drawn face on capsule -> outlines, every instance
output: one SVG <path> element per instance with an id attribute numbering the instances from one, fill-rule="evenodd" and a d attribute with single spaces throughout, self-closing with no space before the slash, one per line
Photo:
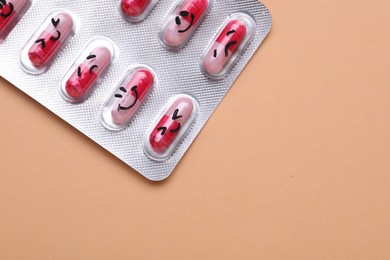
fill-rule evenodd
<path id="1" fill-rule="evenodd" d="M 12 14 L 13 16 L 14 10 L 14 6 L 11 2 L 4 0 L 0 0 L 0 16 L 3 18 L 9 18 Z"/>
<path id="2" fill-rule="evenodd" d="M 62 46 L 61 46 L 71 34 L 73 30 L 73 19 L 69 14 L 65 13 L 59 13 L 50 19 L 49 25 L 41 32 L 31 47 L 28 52 L 28 56 L 32 64 L 36 67 L 41 67 L 47 65 L 48 62 L 54 58 Z"/>
<path id="3" fill-rule="evenodd" d="M 111 117 L 114 123 L 119 126 L 122 126 L 129 122 L 137 110 L 144 100 L 146 96 L 152 87 L 154 83 L 154 77 L 153 73 L 149 70 L 145 68 L 138 68 L 140 69 L 133 70 L 129 72 L 130 78 L 126 80 L 121 83 L 119 88 L 111 99 L 112 99 L 112 102 L 109 102 L 109 108 L 111 111 Z"/>
<path id="4" fill-rule="evenodd" d="M 162 155 L 173 145 L 174 141 L 178 136 L 182 136 L 184 134 L 182 129 L 190 124 L 189 120 L 194 111 L 194 104 L 191 98 L 184 97 L 180 97 L 171 104 L 163 114 L 161 118 L 157 124 L 149 137 L 150 146 L 154 153 Z"/>
<path id="5" fill-rule="evenodd" d="M 231 20 L 225 27 L 219 35 L 211 47 L 203 60 L 203 65 L 205 70 L 211 75 L 218 75 L 222 73 L 225 67 L 239 47 L 240 47 L 244 40 L 246 36 L 247 31 L 246 26 L 242 21 L 238 20 Z"/>
<path id="6" fill-rule="evenodd" d="M 83 62 L 79 64 L 77 68 L 69 78 L 66 83 L 65 87 L 66 93 L 69 97 L 71 99 L 77 102 L 84 98 L 87 93 L 96 83 L 98 79 L 101 75 L 108 67 L 111 61 L 112 56 L 110 50 L 103 46 L 98 46 L 93 49 L 87 56 Z"/>
<path id="7" fill-rule="evenodd" d="M 171 15 L 168 22 L 163 30 L 162 40 L 165 45 L 170 48 L 179 48 L 183 46 L 189 39 L 192 35 L 196 27 L 202 20 L 207 9 L 209 4 L 209 0 L 187 0 L 180 6 L 178 6 L 174 9 L 178 11 Z"/>

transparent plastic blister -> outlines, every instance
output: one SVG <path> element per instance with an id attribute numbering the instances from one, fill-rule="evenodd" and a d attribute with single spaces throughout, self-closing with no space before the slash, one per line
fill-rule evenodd
<path id="1" fill-rule="evenodd" d="M 2 0 L 0 3 L 0 42 L 4 40 L 17 24 L 24 15 L 31 5 L 31 0 Z"/>
<path id="2" fill-rule="evenodd" d="M 79 103 L 85 101 L 93 90 L 99 83 L 104 76 L 114 60 L 116 55 L 115 44 L 110 39 L 103 37 L 97 37 L 91 41 L 90 41 L 70 68 L 61 81 L 61 96 L 67 101 L 73 103 Z"/>
<path id="3" fill-rule="evenodd" d="M 111 1 L 35 0 L 17 25 L 0 45 L 0 74 L 16 86 L 150 180 L 159 181 L 168 177 L 172 172 L 234 82 L 261 44 L 271 29 L 272 20 L 268 9 L 256 0 L 183 0 L 145 1 L 146 5 L 138 11 L 143 14 L 134 20 L 123 13 L 120 0 Z M 228 57 L 216 73 L 207 73 L 203 67 L 203 59 L 211 51 L 213 55 L 216 48 L 218 55 L 228 53 Z M 223 33 L 230 21 L 239 21 L 245 24 L 245 37 L 231 38 L 241 35 L 237 27 Z M 176 44 L 164 44 L 168 29 L 173 33 L 169 36 Z M 225 35 L 220 47 L 214 45 L 219 35 Z M 66 30 L 62 27 L 67 19 Z M 135 5 L 142 0 L 134 0 Z M 179 35 L 179 30 L 186 31 Z"/>
<path id="4" fill-rule="evenodd" d="M 160 42 L 167 48 L 173 50 L 177 50 L 183 48 L 191 38 L 206 16 L 213 3 L 213 0 L 178 0 L 178 1 L 172 10 L 167 16 L 161 26 L 159 34 Z"/>
<path id="5" fill-rule="evenodd" d="M 74 35 L 77 25 L 74 14 L 67 10 L 63 9 L 51 13 L 47 16 L 37 31 L 32 36 L 23 48 L 20 54 L 20 63 L 25 72 L 32 74 L 40 74 L 46 71 L 59 54 L 65 47 Z"/>
<path id="6" fill-rule="evenodd" d="M 121 130 L 127 127 L 130 122 L 144 102 L 153 88 L 157 85 L 157 78 L 153 69 L 145 65 L 136 65 L 127 71 L 125 75 L 117 86 L 104 105 L 101 114 L 101 122 L 107 129 L 115 131 L 116 130 Z"/>
<path id="7" fill-rule="evenodd" d="M 180 94 L 181 95 L 174 96 L 168 103 L 158 118 L 149 131 L 146 137 L 144 148 L 145 153 L 153 160 L 158 161 L 163 161 L 168 159 L 173 153 L 182 139 L 183 139 L 196 118 L 198 111 L 198 104 L 195 99 L 188 95 Z"/>
<path id="8" fill-rule="evenodd" d="M 125 18 L 126 19 L 131 22 L 135 23 L 136 22 L 140 22 L 146 18 L 157 3 L 160 0 L 120 0 L 120 10 Z"/>
<path id="9" fill-rule="evenodd" d="M 256 25 L 253 19 L 248 14 L 242 13 L 236 13 L 227 19 L 211 43 L 202 57 L 201 66 L 205 73 L 210 77 L 214 79 L 221 79 L 226 76 L 237 61 L 240 55 L 246 48 L 254 36 L 256 29 Z"/>

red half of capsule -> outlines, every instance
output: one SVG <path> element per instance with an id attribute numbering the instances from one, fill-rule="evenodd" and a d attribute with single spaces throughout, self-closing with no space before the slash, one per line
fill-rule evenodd
<path id="1" fill-rule="evenodd" d="M 111 108 L 111 115 L 114 122 L 118 125 L 124 125 L 130 120 L 141 104 L 152 87 L 154 83 L 154 77 L 152 73 L 148 70 L 144 69 L 138 69 L 134 74 L 125 87 L 120 87 L 114 97 L 116 100 Z"/>
<path id="2" fill-rule="evenodd" d="M 151 2 L 151 0 L 122 0 L 121 3 L 121 8 L 123 12 L 124 13 L 129 16 L 132 17 L 136 17 L 141 15 L 147 8 Z"/>
<path id="3" fill-rule="evenodd" d="M 57 55 L 64 42 L 68 39 L 71 34 L 73 30 L 73 19 L 69 14 L 65 13 L 60 13 L 50 18 L 50 22 L 48 26 L 43 30 L 34 42 L 28 52 L 28 56 L 32 64 L 36 67 L 41 67 L 45 65 Z"/>
<path id="4" fill-rule="evenodd" d="M 182 132 L 189 120 L 189 119 L 194 111 L 194 104 L 192 100 L 186 97 L 180 97 L 167 109 L 165 113 L 159 121 L 150 135 L 149 140 L 152 150 L 156 153 L 162 155 L 173 145 L 174 141 L 178 136 L 183 134 Z"/>
<path id="5" fill-rule="evenodd" d="M 0 31 L 1 33 L 9 28 L 7 28 L 15 18 L 22 15 L 20 12 L 22 12 L 25 7 L 29 4 L 27 0 L 2 0 L 4 1 L 0 1 Z"/>
<path id="6" fill-rule="evenodd" d="M 190 23 L 190 24 L 195 25 L 205 12 L 208 6 L 209 2 L 209 0 L 187 0 L 182 6 L 179 13 L 180 17 L 184 19 Z"/>
<path id="7" fill-rule="evenodd" d="M 112 55 L 109 49 L 105 47 L 96 47 L 86 58 L 84 62 L 79 65 L 67 81 L 65 87 L 66 92 L 69 96 L 77 101 L 83 98 L 86 94 L 95 84 L 98 79 L 101 75 L 108 67 L 112 59 Z"/>

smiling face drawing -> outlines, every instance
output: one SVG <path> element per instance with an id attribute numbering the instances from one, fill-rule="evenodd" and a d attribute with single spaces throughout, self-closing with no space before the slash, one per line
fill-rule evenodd
<path id="1" fill-rule="evenodd" d="M 112 119 L 117 126 L 126 125 L 133 116 L 141 104 L 152 87 L 154 83 L 154 75 L 147 69 L 142 68 L 130 72 L 130 78 L 123 82 L 115 93 L 111 99 L 111 107 L 110 107 Z"/>
<path id="2" fill-rule="evenodd" d="M 186 0 L 181 6 L 177 8 L 177 13 L 172 15 L 168 23 L 164 29 L 163 37 L 163 41 L 167 46 L 175 48 L 183 44 L 190 36 L 193 32 L 194 28 L 197 26 L 207 9 L 208 5 L 208 0 Z"/>
<path id="3" fill-rule="evenodd" d="M 5 0 L 0 0 L 0 16 L 3 18 L 9 18 L 14 12 L 14 8 L 15 10 L 13 3 L 10 2 Z"/>
<path id="4" fill-rule="evenodd" d="M 246 36 L 247 29 L 245 24 L 239 20 L 232 20 L 227 24 L 219 35 L 216 40 L 212 46 L 209 50 L 203 61 L 203 67 L 208 73 L 212 75 L 216 75 L 222 72 L 226 65 L 240 46 Z"/>
<path id="5" fill-rule="evenodd" d="M 83 98 L 84 96 L 95 83 L 98 78 L 102 73 L 106 69 L 110 63 L 111 59 L 111 53 L 109 49 L 105 47 L 96 47 L 85 59 L 77 68 L 73 73 L 66 83 L 65 88 L 68 95 L 77 100 Z"/>
<path id="6" fill-rule="evenodd" d="M 0 0 L 0 35 L 1 39 L 5 38 L 12 29 L 18 22 L 20 19 L 25 13 L 30 5 L 30 0 Z"/>

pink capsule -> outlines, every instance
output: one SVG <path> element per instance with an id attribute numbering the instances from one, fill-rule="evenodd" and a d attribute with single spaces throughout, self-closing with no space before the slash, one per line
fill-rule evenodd
<path id="1" fill-rule="evenodd" d="M 142 103 L 148 93 L 152 87 L 154 83 L 154 76 L 149 70 L 145 69 L 139 69 L 135 71 L 128 83 L 124 86 L 120 87 L 114 96 L 115 100 L 111 108 L 111 115 L 114 123 L 120 126 L 124 125 L 130 121 L 134 114 Z"/>
<path id="2" fill-rule="evenodd" d="M 74 101 L 80 101 L 93 87 L 97 81 L 110 65 L 112 57 L 111 51 L 105 47 L 96 47 L 77 68 L 69 78 L 66 82 L 65 87 L 66 94 Z"/>
<path id="3" fill-rule="evenodd" d="M 47 27 L 42 31 L 28 51 L 28 57 L 32 64 L 36 67 L 42 67 L 46 65 L 56 57 L 63 46 L 62 46 L 72 34 L 73 30 L 74 23 L 72 18 L 70 14 L 64 13 L 58 13 L 53 17 L 49 17 L 50 21 Z"/>
<path id="4" fill-rule="evenodd" d="M 184 135 L 192 123 L 194 119 L 195 111 L 195 104 L 193 99 L 188 96 L 181 95 L 173 101 L 167 108 L 159 120 L 157 124 L 153 129 L 148 139 L 149 143 L 150 150 L 150 154 L 157 158 L 161 157 L 165 157 L 167 153 L 172 152 L 175 147 Z"/>
<path id="5" fill-rule="evenodd" d="M 168 22 L 163 29 L 162 38 L 163 43 L 170 48 L 179 48 L 183 46 L 189 39 L 193 34 L 195 29 L 202 21 L 209 6 L 209 0 L 186 0 L 182 5 L 176 8 L 177 12 L 175 14 L 171 15 Z"/>
<path id="6" fill-rule="evenodd" d="M 29 0 L 3 0 L 1 1 L 0 2 L 0 34 L 2 34 L 8 30 L 12 29 L 11 27 L 15 26 L 16 23 L 19 18 L 23 15 L 25 10 L 29 5 L 30 4 Z"/>
<path id="7" fill-rule="evenodd" d="M 239 20 L 232 20 L 227 24 L 218 37 L 203 60 L 203 64 L 204 68 L 208 73 L 212 75 L 216 75 L 220 74 L 225 67 L 228 62 L 232 57 L 233 54 L 237 49 L 240 45 L 244 39 L 246 35 L 246 25 Z"/>

